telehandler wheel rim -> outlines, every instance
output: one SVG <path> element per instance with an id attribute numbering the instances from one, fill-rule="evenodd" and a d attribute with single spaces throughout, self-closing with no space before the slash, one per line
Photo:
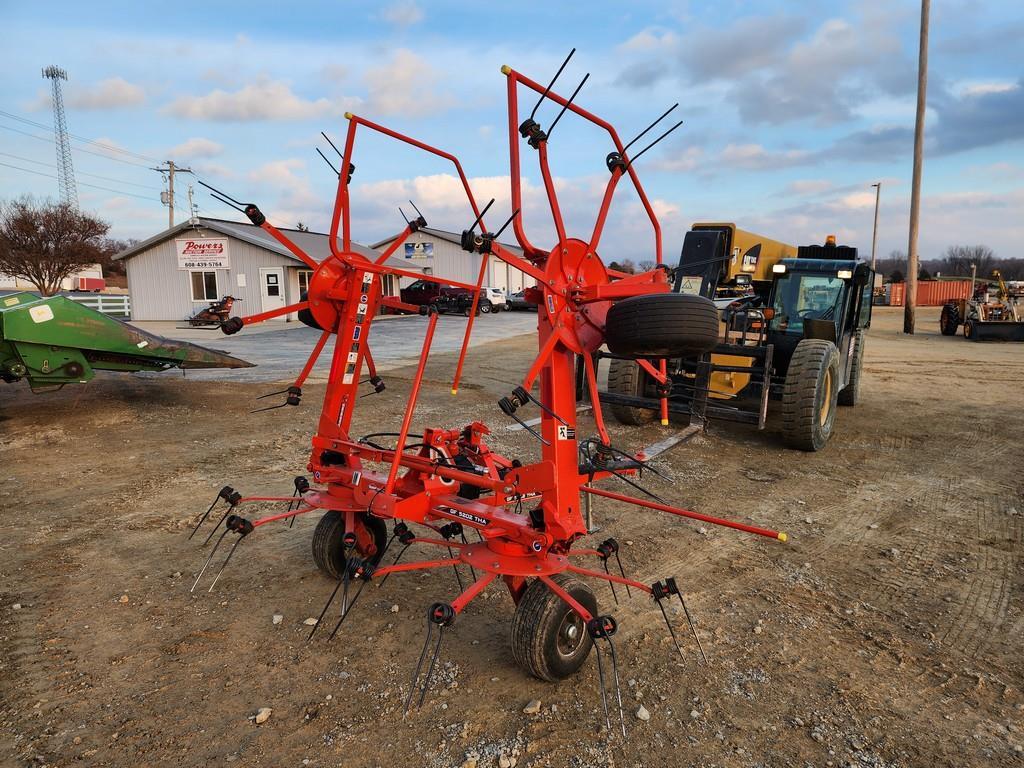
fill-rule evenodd
<path id="1" fill-rule="evenodd" d="M 831 412 L 832 402 L 832 391 L 833 385 L 832 370 L 830 367 L 825 369 L 825 374 L 823 380 L 823 395 L 821 411 L 819 417 L 820 426 L 824 426 L 827 422 Z"/>

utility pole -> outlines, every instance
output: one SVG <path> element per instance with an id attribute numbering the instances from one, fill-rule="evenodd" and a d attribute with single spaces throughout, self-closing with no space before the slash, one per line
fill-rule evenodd
<path id="1" fill-rule="evenodd" d="M 915 325 L 916 294 L 918 279 L 919 263 L 917 250 L 920 204 L 920 189 L 923 161 L 924 123 L 925 119 L 928 59 L 928 38 L 930 7 L 930 0 L 922 0 L 921 9 L 918 85 L 915 130 L 915 135 L 908 251 L 908 266 L 904 320 L 904 333 L 913 334 Z"/>
<path id="2" fill-rule="evenodd" d="M 57 158 L 58 182 L 61 202 L 74 208 L 78 209 L 78 199 L 68 132 L 67 128 L 60 80 L 68 80 L 66 71 L 56 66 L 51 65 L 42 70 L 42 78 L 52 80 L 52 99 Z"/>
<path id="3" fill-rule="evenodd" d="M 876 197 L 874 213 L 874 220 L 871 255 L 871 265 L 873 272 L 876 268 L 876 260 L 877 238 L 881 181 L 872 185 L 876 190 Z"/>
<path id="4" fill-rule="evenodd" d="M 161 194 L 161 201 L 168 206 L 169 212 L 169 228 L 174 228 L 174 182 L 176 173 L 193 173 L 191 169 L 178 167 L 173 160 L 167 160 L 164 166 L 157 167 L 152 169 L 159 172 L 166 177 L 168 187 L 167 191 Z"/>

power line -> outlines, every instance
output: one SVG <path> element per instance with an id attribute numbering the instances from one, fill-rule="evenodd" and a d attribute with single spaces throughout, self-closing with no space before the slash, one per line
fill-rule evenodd
<path id="1" fill-rule="evenodd" d="M 76 176 L 87 176 L 126 185 L 134 186 L 154 192 L 158 191 L 153 187 L 135 182 L 80 171 L 76 171 Z M 52 165 L 48 163 L 5 152 L 0 152 L 0 155 L 13 158 L 22 161 L 44 166 L 53 169 Z"/>
<path id="2" fill-rule="evenodd" d="M 88 143 L 107 150 L 122 153 L 146 161 L 157 162 L 156 160 L 147 156 L 119 147 L 101 142 L 74 134 L 69 132 L 68 136 L 78 141 Z M 0 115 L 39 128 L 46 130 L 53 130 L 53 126 L 48 125 L 19 116 L 15 114 L 0 110 Z"/>
<path id="3" fill-rule="evenodd" d="M 132 161 L 93 151 L 80 147 L 76 147 L 75 151 L 97 156 L 109 160 L 137 167 L 149 169 L 149 166 Z M 39 135 L 10 126 L 0 124 L 0 129 L 11 131 L 43 141 L 53 144 L 56 141 L 54 137 L 39 136 Z"/>
<path id="4" fill-rule="evenodd" d="M 134 197 L 152 202 L 153 198 L 107 187 L 80 182 L 78 186 L 83 186 L 127 196 Z M 0 166 L 2 166 L 25 172 L 53 179 L 58 178 L 54 175 L 45 173 L 31 169 L 24 168 L 6 163 L 0 161 Z"/>

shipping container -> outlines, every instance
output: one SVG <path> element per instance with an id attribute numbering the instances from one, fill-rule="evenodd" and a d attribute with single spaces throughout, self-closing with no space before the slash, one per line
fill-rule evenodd
<path id="1" fill-rule="evenodd" d="M 917 306 L 940 306 L 951 300 L 969 298 L 971 291 L 971 280 L 961 281 L 919 281 L 917 289 Z M 892 306 L 902 306 L 904 302 L 906 283 L 892 283 L 887 286 L 888 303 Z"/>

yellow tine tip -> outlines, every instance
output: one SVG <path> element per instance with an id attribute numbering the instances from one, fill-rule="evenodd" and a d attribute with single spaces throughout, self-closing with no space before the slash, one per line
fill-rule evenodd
<path id="1" fill-rule="evenodd" d="M 779 541 L 784 542 L 788 541 L 788 536 L 785 532 L 780 532 L 777 537 Z"/>
<path id="2" fill-rule="evenodd" d="M 456 394 L 457 396 L 457 389 L 455 388 L 453 388 L 449 391 L 451 391 L 451 395 L 455 396 Z"/>
<path id="3" fill-rule="evenodd" d="M 660 423 L 661 423 L 662 426 L 668 426 L 669 424 L 669 420 L 665 419 L 662 419 Z"/>
<path id="4" fill-rule="evenodd" d="M 506 75 L 510 74 L 512 70 L 511 69 L 508 65 L 502 65 L 500 69 L 501 73 Z"/>
<path id="5" fill-rule="evenodd" d="M 349 112 L 345 112 L 344 114 L 344 118 L 348 120 L 350 120 L 354 117 L 353 113 Z"/>

